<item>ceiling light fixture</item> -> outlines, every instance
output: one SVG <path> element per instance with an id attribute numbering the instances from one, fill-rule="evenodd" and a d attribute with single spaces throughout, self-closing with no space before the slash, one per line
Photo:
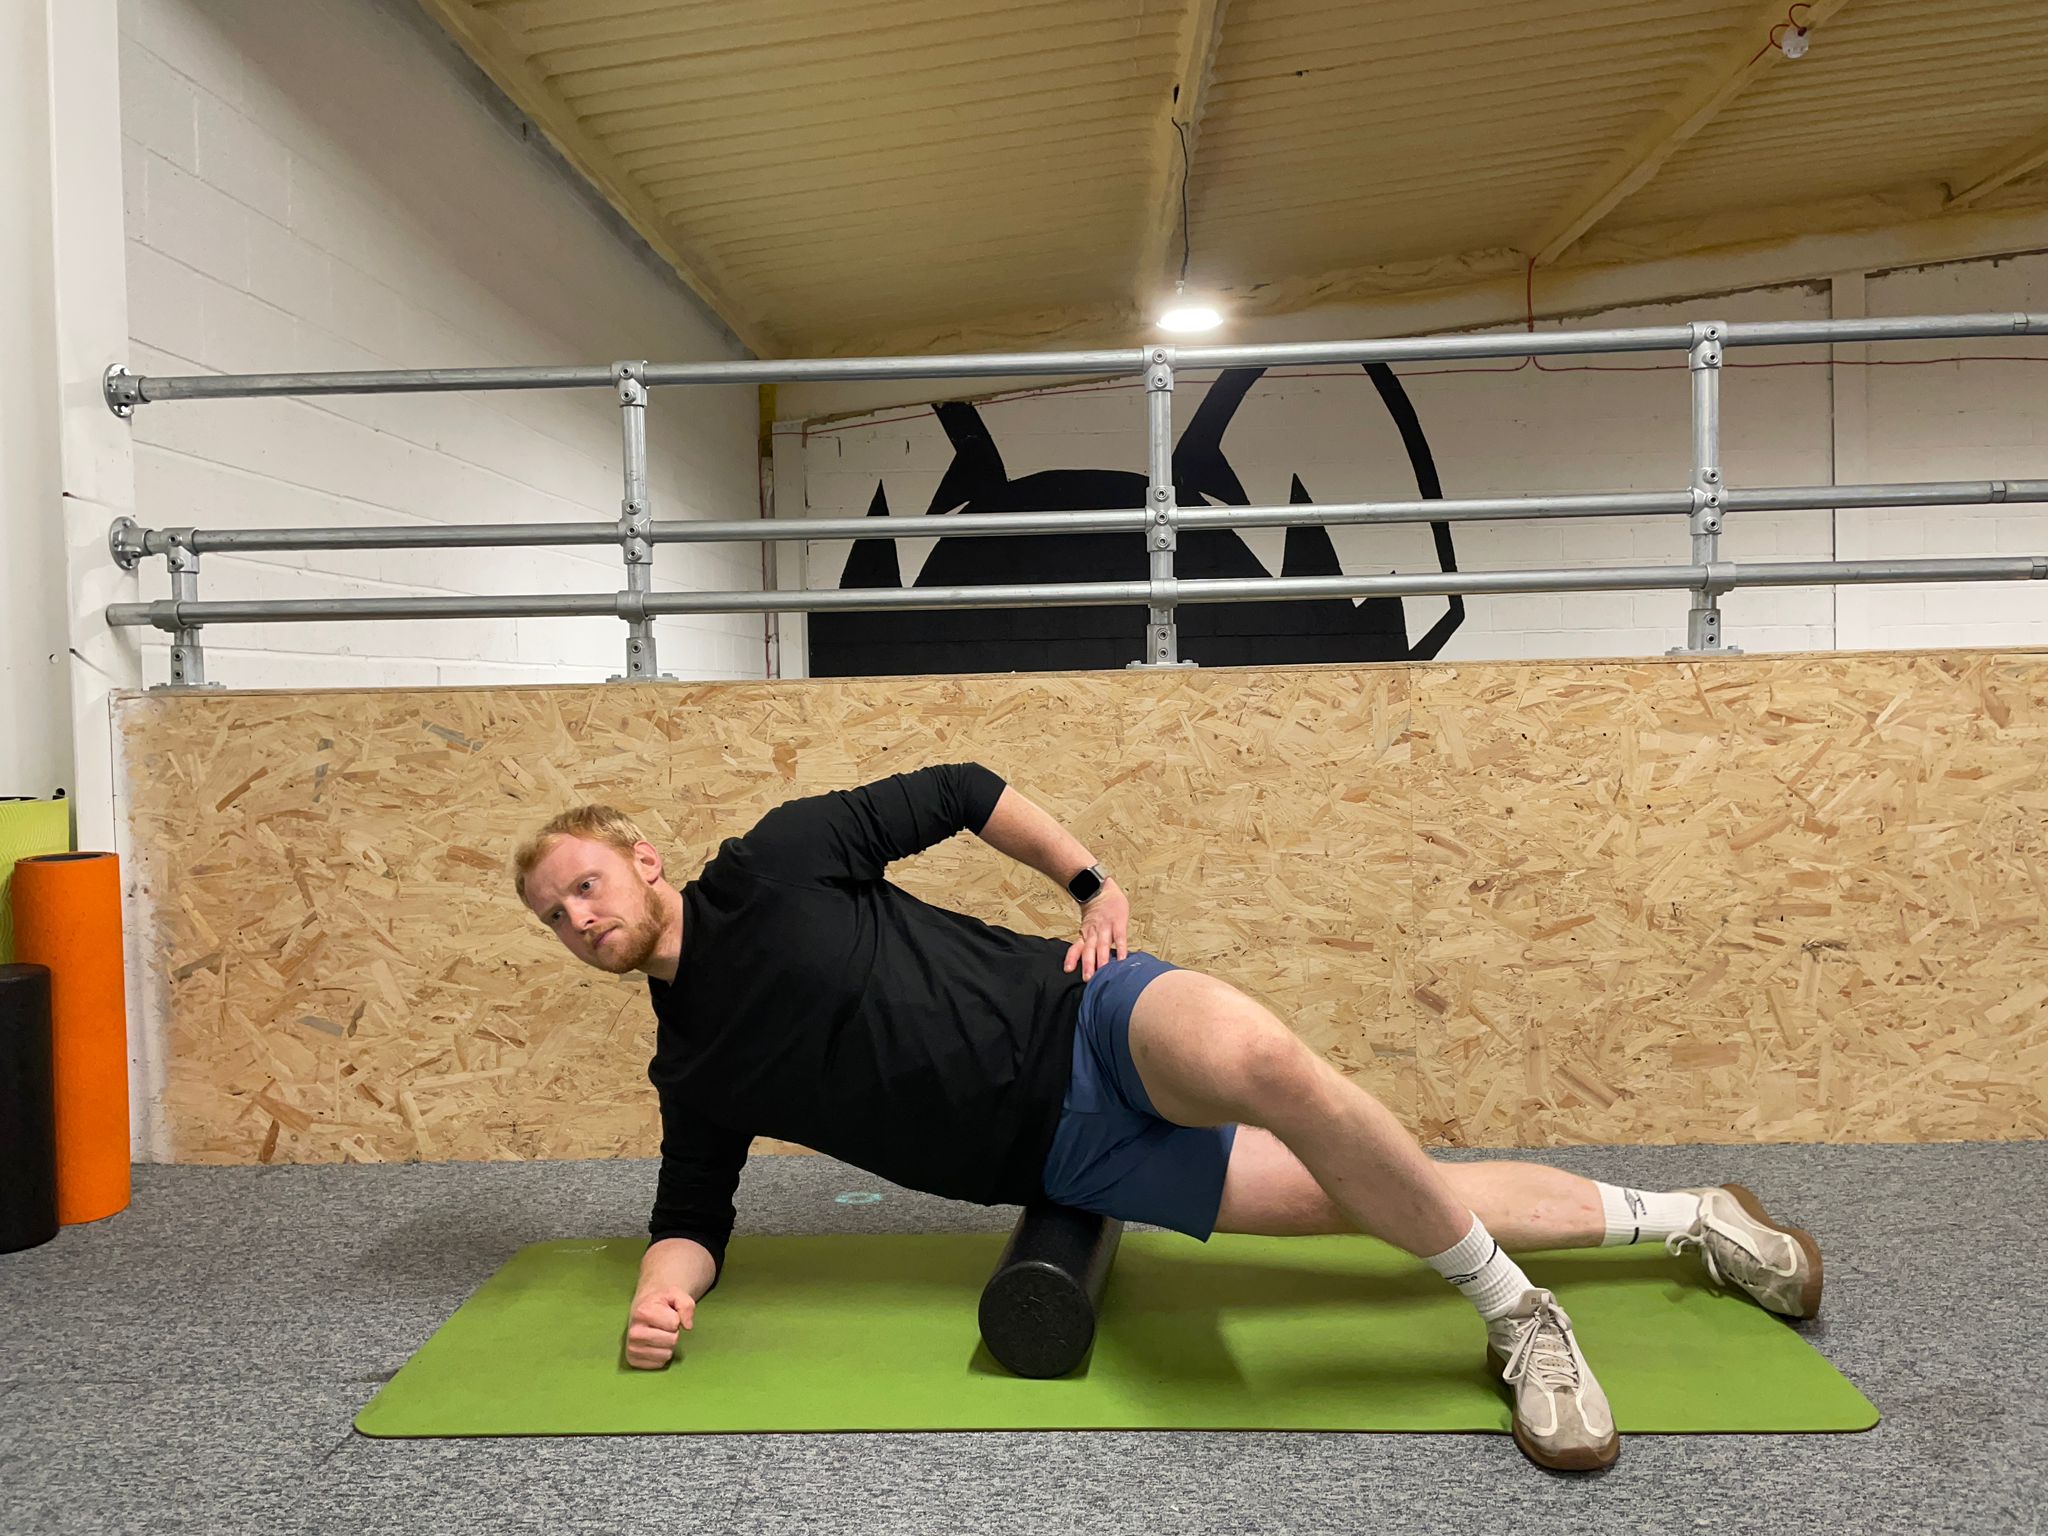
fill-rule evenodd
<path id="1" fill-rule="evenodd" d="M 1159 329 L 1176 333 L 1196 333 L 1215 329 L 1221 322 L 1221 314 L 1215 307 L 1206 304 L 1186 302 L 1185 282 L 1176 283 L 1175 302 L 1158 318 Z"/>
<path id="2" fill-rule="evenodd" d="M 1786 58 L 1796 60 L 1806 55 L 1810 46 L 1808 29 L 1801 27 L 1794 27 L 1787 30 L 1779 40 L 1779 48 Z"/>
<path id="3" fill-rule="evenodd" d="M 1160 329 L 1173 333 L 1197 333 L 1212 330 L 1221 324 L 1222 314 L 1211 304 L 1187 301 L 1186 284 L 1191 254 L 1188 184 L 1191 163 L 1185 126 L 1176 119 L 1174 123 L 1182 151 L 1183 166 L 1181 184 L 1183 254 L 1173 302 L 1159 317 L 1157 323 Z"/>

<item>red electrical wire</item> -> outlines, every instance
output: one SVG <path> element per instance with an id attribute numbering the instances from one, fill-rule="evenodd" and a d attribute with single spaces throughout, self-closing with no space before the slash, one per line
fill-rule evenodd
<path id="1" fill-rule="evenodd" d="M 1802 8 L 1811 10 L 1811 5 L 1801 0 L 1788 8 L 1785 20 L 1773 26 L 1767 35 L 1767 41 L 1749 61 L 1744 67 L 1749 67 L 1775 47 L 1781 47 L 1778 36 L 1779 32 L 1788 27 L 1799 28 L 1799 24 L 1793 21 L 1792 12 Z"/>
<path id="2" fill-rule="evenodd" d="M 1819 359 L 1724 364 L 1724 368 L 1916 367 L 1960 363 L 2011 363 L 2048 364 L 2048 356 L 1988 355 L 1956 355 L 1925 359 L 1875 359 L 1869 360 Z M 1044 396 L 1113 391 L 1122 392 L 1143 388 L 1140 384 L 1121 381 L 1101 384 L 1045 387 L 990 396 L 976 403 L 984 407 Z M 905 414 L 869 420 L 863 419 L 832 426 L 804 427 L 772 434 L 781 437 L 801 437 L 805 439 L 922 419 L 934 413 L 927 406 Z M 1684 370 L 1688 365 L 1681 363 L 1630 365 L 1538 365 L 1544 373 L 1595 371 L 1636 372 Z M 1403 379 L 1454 374 L 1511 374 L 1528 368 L 1534 359 L 1527 358 L 1510 367 L 1399 370 L 1398 376 Z M 1365 375 L 1348 370 L 1269 371 L 1267 377 L 1277 379 L 1357 379 Z"/>
<path id="3" fill-rule="evenodd" d="M 1724 364 L 1724 368 L 1871 367 L 1908 367 L 1970 362 L 2048 363 L 2048 355 L 1990 354 L 1920 359 L 1812 359 Z M 1597 371 L 1635 372 L 1684 370 L 1688 363 L 1547 365 L 1532 353 L 1511 366 L 1460 367 L 1399 370 L 1401 379 L 1459 374 L 1511 374 L 1531 368 L 1546 373 Z M 1097 384 L 1040 387 L 993 395 L 978 403 L 987 406 L 1050 395 L 1134 390 L 1143 386 L 1128 379 Z M 916 420 L 932 414 L 928 406 L 903 415 L 850 422 L 836 426 L 803 428 L 773 435 L 808 438 Z M 1364 376 L 1348 369 L 1339 371 L 1269 371 L 1268 378 L 1354 378 Z M 1525 330 L 1534 333 L 1533 276 L 1535 261 L 1532 256 L 1525 266 Z"/>

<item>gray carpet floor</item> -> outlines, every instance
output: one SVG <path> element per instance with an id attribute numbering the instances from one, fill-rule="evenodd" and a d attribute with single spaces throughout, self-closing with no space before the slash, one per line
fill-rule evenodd
<path id="1" fill-rule="evenodd" d="M 1567 1149 L 1542 1155 L 1582 1173 L 1656 1187 L 1739 1179 L 1820 1237 L 1829 1259 L 1825 1315 L 1802 1330 L 1887 1416 L 1860 1435 L 1629 1438 L 1618 1466 L 1594 1478 L 1544 1474 L 1503 1436 L 1191 1433 L 878 1434 L 385 1441 L 355 1435 L 352 1417 L 467 1296 L 526 1242 L 643 1232 L 654 1166 L 641 1162 L 228 1169 L 138 1166 L 130 1209 L 0 1261 L 0 1532 L 336 1531 L 1119 1532 L 1631 1533 L 2048 1533 L 2048 1420 L 2040 1396 L 2047 1349 L 2035 1304 L 2048 1263 L 2040 1206 L 2048 1143 L 1920 1147 Z M 742 1232 L 1004 1230 L 1015 1215 L 902 1192 L 826 1158 L 763 1158 L 749 1164 L 740 1196 Z M 839 1203 L 854 1191 L 883 1193 L 877 1203 Z"/>

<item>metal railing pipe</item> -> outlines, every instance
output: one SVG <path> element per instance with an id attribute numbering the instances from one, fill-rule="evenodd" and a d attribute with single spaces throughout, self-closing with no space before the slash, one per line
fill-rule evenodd
<path id="1" fill-rule="evenodd" d="M 1181 530 L 1226 530 L 1305 526 L 1353 526 L 1687 515 L 1695 505 L 1689 491 L 1181 509 L 1175 518 Z M 937 532 L 922 517 L 653 521 L 646 535 L 651 543 L 790 542 L 1141 532 L 1148 522 L 1141 508 L 1039 513 L 998 513 L 944 518 Z M 616 523 L 571 523 L 180 530 L 190 553 L 421 548 L 547 547 L 617 544 L 620 537 Z M 2048 502 L 2048 479 L 1768 488 L 1722 491 L 1724 511 L 1746 513 L 1856 507 L 1975 505 Z M 173 533 L 118 519 L 109 544 L 124 565 L 171 552 Z"/>
<path id="2" fill-rule="evenodd" d="M 194 530 L 186 542 L 196 553 L 419 548 L 473 548 L 595 545 L 617 545 L 620 537 L 615 523 L 550 523 L 542 524 L 439 525 L 430 527 L 359 526 L 303 529 L 275 528 Z M 164 529 L 137 529 L 124 545 L 131 558 L 166 554 L 170 538 Z"/>
<path id="3" fill-rule="evenodd" d="M 1515 521 L 1686 514 L 1693 505 L 1688 491 L 1607 493 L 1545 497 L 1432 500 L 1347 504 L 1298 504 L 1268 507 L 1183 509 L 1177 516 L 1180 527 L 1189 530 L 1315 526 L 1372 526 L 1438 522 Z"/>
<path id="4" fill-rule="evenodd" d="M 767 360 L 724 363 L 649 364 L 644 375 L 648 385 L 754 384 L 808 382 L 847 382 L 906 379 L 1063 375 L 1137 375 L 1145 369 L 1149 348 L 1134 347 L 1077 351 L 872 357 L 868 358 Z"/>
<path id="5" fill-rule="evenodd" d="M 1184 530 L 1500 521 L 1687 514 L 1693 506 L 1689 491 L 1670 491 L 1473 499 L 1187 508 L 1175 511 L 1175 525 Z M 994 513 L 936 517 L 866 517 L 654 522 L 650 536 L 656 543 L 768 542 L 989 537 L 1026 534 L 1128 533 L 1148 528 L 1151 515 L 1141 509 L 1098 509 L 1039 513 Z"/>
<path id="6" fill-rule="evenodd" d="M 1775 587 L 1844 584 L 1878 584 L 2048 580 L 2048 555 L 2036 556 L 1938 558 L 1890 561 L 1741 563 L 1734 566 L 1734 585 L 1744 587 Z"/>
<path id="7" fill-rule="evenodd" d="M 1282 597 L 1292 600 L 1392 596 L 1491 595 L 1553 592 L 1694 589 L 1732 590 L 1738 587 L 1964 581 L 2048 580 L 2048 555 L 1888 561 L 1733 563 L 1699 565 L 1350 577 L 1184 580 L 1177 583 L 1177 600 L 1183 603 L 1227 602 Z M 1285 594 L 1268 590 L 1286 586 Z"/>
<path id="8" fill-rule="evenodd" d="M 240 397 L 606 387 L 614 381 L 609 366 L 575 365 L 138 377 L 119 367 L 109 369 L 103 387 L 109 407 L 124 415 L 146 402 Z M 1681 325 L 1602 330 L 1492 333 L 1318 342 L 1180 348 L 1176 365 L 1182 369 L 1313 364 L 1423 361 L 1689 349 L 1692 342 L 1689 326 Z M 1138 375 L 1146 368 L 1147 348 L 1107 350 L 649 364 L 642 375 L 649 386 L 1034 376 Z M 1727 326 L 1725 345 L 1754 346 L 2048 334 L 2048 315 L 2012 312 L 1968 315 L 1738 323 Z"/>
<path id="9" fill-rule="evenodd" d="M 118 367 L 108 370 L 104 386 L 108 404 L 120 415 L 137 405 L 176 400 L 294 396 L 610 387 L 615 379 L 609 366 L 537 366 L 533 367 L 347 371 L 140 377 Z M 1117 350 L 851 359 L 805 359 L 645 365 L 641 378 L 646 385 L 755 385 L 774 383 L 1011 376 L 1137 374 L 1144 368 L 1145 349 L 1135 347 Z"/>
<path id="10" fill-rule="evenodd" d="M 1747 346 L 1819 343 L 1840 344 L 1921 339 L 1946 339 L 2048 334 L 2048 314 L 2006 312 L 1910 317 L 1875 317 L 1821 321 L 1739 322 L 1724 326 L 1723 345 Z"/>
<path id="11" fill-rule="evenodd" d="M 522 594 L 421 598 L 189 601 L 174 599 L 107 605 L 106 620 L 113 626 L 152 625 L 159 628 L 188 628 L 204 624 L 393 619 L 619 617 L 619 594 Z"/>
<path id="12" fill-rule="evenodd" d="M 1723 491 L 1723 507 L 1730 511 L 1803 510 L 1864 507 L 1978 505 L 2048 501 L 2048 480 L 2017 480 L 1876 484 Z"/>
<path id="13" fill-rule="evenodd" d="M 2048 555 L 1908 560 L 1689 565 L 1365 576 L 1003 585 L 937 588 L 886 588 L 789 592 L 689 592 L 236 601 L 163 600 L 107 606 L 108 624 L 186 630 L 209 624 L 366 619 L 452 619 L 482 617 L 640 616 L 705 613 L 882 610 L 1147 604 L 1161 597 L 1177 603 L 1704 588 L 2010 580 L 2048 580 Z"/>
<path id="14" fill-rule="evenodd" d="M 121 369 L 111 370 L 106 385 L 110 402 L 126 406 L 172 400 L 360 394 L 467 392 L 531 389 L 610 387 L 614 381 L 608 365 L 591 365 L 309 372 L 183 376 L 134 376 Z"/>
<path id="15" fill-rule="evenodd" d="M 1691 343 L 1687 325 L 1584 331 L 1519 331 L 1348 341 L 1178 348 L 1178 367 L 1189 368 L 1277 367 L 1337 363 L 1390 363 L 1683 349 Z"/>

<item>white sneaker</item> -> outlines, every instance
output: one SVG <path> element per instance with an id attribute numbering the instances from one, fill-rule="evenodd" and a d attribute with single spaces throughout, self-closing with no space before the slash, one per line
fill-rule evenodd
<path id="1" fill-rule="evenodd" d="M 1792 1318 L 1810 1318 L 1818 1314 L 1823 1284 L 1822 1256 L 1817 1242 L 1803 1229 L 1781 1225 L 1771 1218 L 1751 1191 L 1738 1184 L 1681 1191 L 1701 1197 L 1701 1217 L 1692 1229 L 1666 1238 L 1666 1249 L 1674 1255 L 1698 1247 L 1714 1282 L 1739 1287 L 1766 1309 Z"/>
<path id="2" fill-rule="evenodd" d="M 1547 1290 L 1529 1290 L 1511 1314 L 1488 1324 L 1490 1365 L 1513 1392 L 1513 1436 L 1524 1453 L 1538 1465 L 1555 1470 L 1596 1470 L 1614 1463 L 1621 1447 L 1609 1404 L 1576 1341 L 1569 1318 Z"/>

